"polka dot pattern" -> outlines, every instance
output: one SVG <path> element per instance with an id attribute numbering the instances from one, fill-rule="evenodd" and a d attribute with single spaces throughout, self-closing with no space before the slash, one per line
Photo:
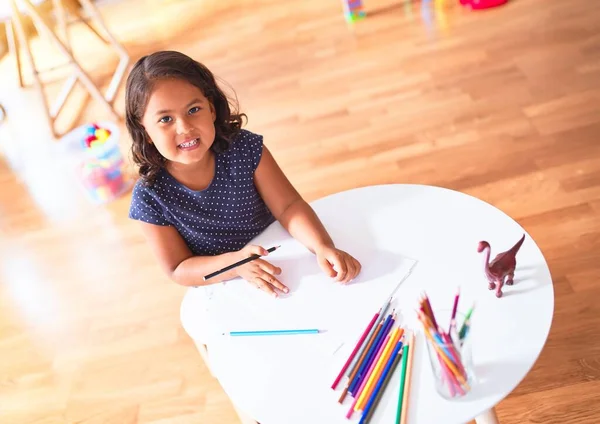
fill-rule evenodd
<path id="1" fill-rule="evenodd" d="M 181 184 L 165 170 L 161 171 L 152 186 L 146 187 L 138 180 L 133 190 L 129 214 L 129 218 L 161 226 L 174 226 L 183 238 L 192 252 L 197 255 L 216 255 L 230 251 L 239 250 L 276 220 L 255 188 L 253 177 L 262 155 L 263 137 L 243 129 L 231 144 L 229 150 L 216 156 L 216 171 L 212 182 L 205 190 L 194 191 Z"/>

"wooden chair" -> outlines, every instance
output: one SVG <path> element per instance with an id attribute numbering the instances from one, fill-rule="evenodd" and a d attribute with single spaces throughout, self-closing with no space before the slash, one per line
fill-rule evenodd
<path id="1" fill-rule="evenodd" d="M 75 84 L 79 82 L 93 98 L 105 106 L 109 113 L 116 119 L 121 119 L 113 105 L 117 91 L 126 73 L 131 60 L 129 54 L 110 32 L 107 28 L 98 10 L 91 0 L 78 0 L 87 15 L 87 18 L 77 10 L 65 8 L 62 0 L 52 0 L 52 10 L 56 20 L 57 32 L 46 14 L 40 13 L 39 7 L 43 0 L 8 0 L 11 8 L 7 11 L 0 10 L 0 20 L 6 23 L 7 39 L 10 53 L 14 55 L 17 68 L 19 87 L 25 87 L 22 73 L 20 51 L 23 47 L 25 58 L 33 72 L 34 85 L 39 94 L 44 105 L 47 120 L 53 137 L 57 138 L 61 136 L 56 129 L 55 122 Z M 84 22 L 101 40 L 110 45 L 119 57 L 119 61 L 106 92 L 103 94 L 73 55 L 68 30 L 67 12 L 72 15 L 78 21 Z M 33 53 L 30 48 L 23 20 L 24 13 L 30 17 L 37 32 L 56 45 L 67 61 L 66 65 L 72 69 L 71 75 L 67 78 L 52 107 L 44 91 L 44 84 L 41 79 L 39 70 L 36 66 Z M 104 38 L 94 27 L 101 28 Z M 88 20 L 94 22 L 93 26 Z"/>

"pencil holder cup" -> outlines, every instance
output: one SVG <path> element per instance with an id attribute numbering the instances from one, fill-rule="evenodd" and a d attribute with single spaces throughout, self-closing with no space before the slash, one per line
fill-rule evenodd
<path id="1" fill-rule="evenodd" d="M 472 348 L 468 321 L 466 324 L 464 315 L 457 313 L 455 323 L 449 326 L 450 330 L 441 326 L 435 330 L 429 326 L 423 325 L 429 358 L 433 373 L 436 389 L 441 396 L 447 399 L 454 399 L 462 397 L 469 393 L 476 381 L 472 356 Z M 436 316 L 442 320 L 438 324 L 450 322 L 451 310 L 436 311 Z"/>

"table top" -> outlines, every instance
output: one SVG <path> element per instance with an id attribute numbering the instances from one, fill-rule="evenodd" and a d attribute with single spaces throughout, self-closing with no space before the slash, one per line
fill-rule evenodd
<path id="1" fill-rule="evenodd" d="M 470 195 L 434 186 L 397 184 L 364 187 L 335 194 L 315 201 L 312 205 L 339 248 L 347 250 L 361 262 L 363 269 L 356 281 L 344 287 L 319 276 L 316 259 L 275 223 L 253 241 L 266 247 L 276 244 L 284 246 L 267 259 L 283 269 L 282 282 L 293 287 L 288 309 L 276 303 L 258 308 L 267 311 L 262 317 L 252 307 L 255 298 L 245 291 L 249 285 L 241 280 L 211 287 L 214 298 L 203 302 L 219 304 L 208 314 L 221 324 L 240 325 L 246 312 L 249 322 L 282 323 L 308 326 L 326 322 L 330 334 L 266 337 L 211 336 L 208 346 L 210 365 L 225 391 L 236 405 L 262 424 L 346 423 L 360 420 L 356 412 L 350 421 L 345 417 L 352 400 L 348 395 L 343 405 L 337 403 L 343 384 L 332 390 L 331 385 L 369 320 L 385 300 L 385 294 L 416 261 L 411 273 L 397 288 L 393 305 L 400 326 L 417 334 L 407 423 L 431 424 L 467 422 L 497 404 L 521 382 L 535 363 L 546 341 L 553 317 L 554 297 L 551 275 L 541 251 L 524 229 L 502 211 Z M 434 309 L 449 309 L 460 286 L 459 312 L 464 313 L 475 304 L 470 333 L 475 371 L 478 381 L 462 399 L 446 400 L 436 392 L 422 329 L 415 312 L 420 294 L 427 293 Z M 512 247 L 524 233 L 526 238 L 518 254 L 514 286 L 504 286 L 502 299 L 489 290 L 484 273 L 484 254 L 476 252 L 479 240 L 487 240 L 491 246 L 491 257 Z M 199 289 L 189 288 L 181 306 L 181 323 L 192 339 L 200 333 L 207 317 L 201 313 Z M 395 371 L 370 423 L 395 422 L 399 384 L 399 370 Z M 335 317 L 322 313 L 326 301 L 337 308 Z M 324 296 L 316 295 L 314 280 L 320 279 Z M 356 308 L 356 294 L 365 300 Z M 230 315 L 241 317 L 238 321 L 228 321 Z M 241 295 L 236 301 L 229 297 L 232 293 Z M 352 309 L 342 308 L 351 299 Z M 304 305 L 303 313 L 299 313 L 298 305 Z"/>

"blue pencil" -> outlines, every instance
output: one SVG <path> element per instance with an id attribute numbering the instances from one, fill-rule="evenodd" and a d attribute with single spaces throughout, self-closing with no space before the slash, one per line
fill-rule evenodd
<path id="1" fill-rule="evenodd" d="M 355 376 L 349 387 L 348 392 L 354 396 L 356 391 L 359 387 L 360 383 L 365 377 L 365 375 L 381 344 L 390 330 L 394 323 L 393 312 L 387 316 L 387 317 L 384 323 L 384 327 L 380 333 L 376 337 L 373 344 L 370 348 L 365 359 L 359 368 L 358 372 Z"/>
<path id="2" fill-rule="evenodd" d="M 386 300 L 385 304 L 381 307 L 379 316 L 373 325 L 366 339 L 364 340 L 363 344 L 355 356 L 351 363 L 346 372 L 346 376 L 350 377 L 358 365 L 358 361 L 369 342 L 373 337 L 373 335 L 388 309 L 391 303 L 393 298 L 391 297 Z"/>
<path id="3" fill-rule="evenodd" d="M 363 381 L 369 378 L 368 372 L 378 353 L 385 342 L 387 337 L 391 332 L 395 322 L 395 318 L 392 317 L 387 324 L 387 325 L 382 332 L 381 336 L 371 354 L 368 358 L 365 365 L 364 372 L 359 374 L 355 385 L 351 394 L 355 395 L 354 391 L 361 387 Z"/>
<path id="4" fill-rule="evenodd" d="M 271 330 L 249 331 L 234 331 L 227 333 L 231 336 L 255 336 L 278 335 L 306 334 L 318 334 L 320 329 L 296 329 L 294 330 Z M 222 333 L 225 335 L 226 333 Z"/>
<path id="5" fill-rule="evenodd" d="M 399 340 L 394 350 L 387 363 L 385 368 L 376 385 L 365 407 L 359 424 L 364 424 L 368 422 L 372 416 L 379 400 L 387 386 L 392 372 L 402 355 L 401 347 L 403 346 L 402 340 Z"/>

